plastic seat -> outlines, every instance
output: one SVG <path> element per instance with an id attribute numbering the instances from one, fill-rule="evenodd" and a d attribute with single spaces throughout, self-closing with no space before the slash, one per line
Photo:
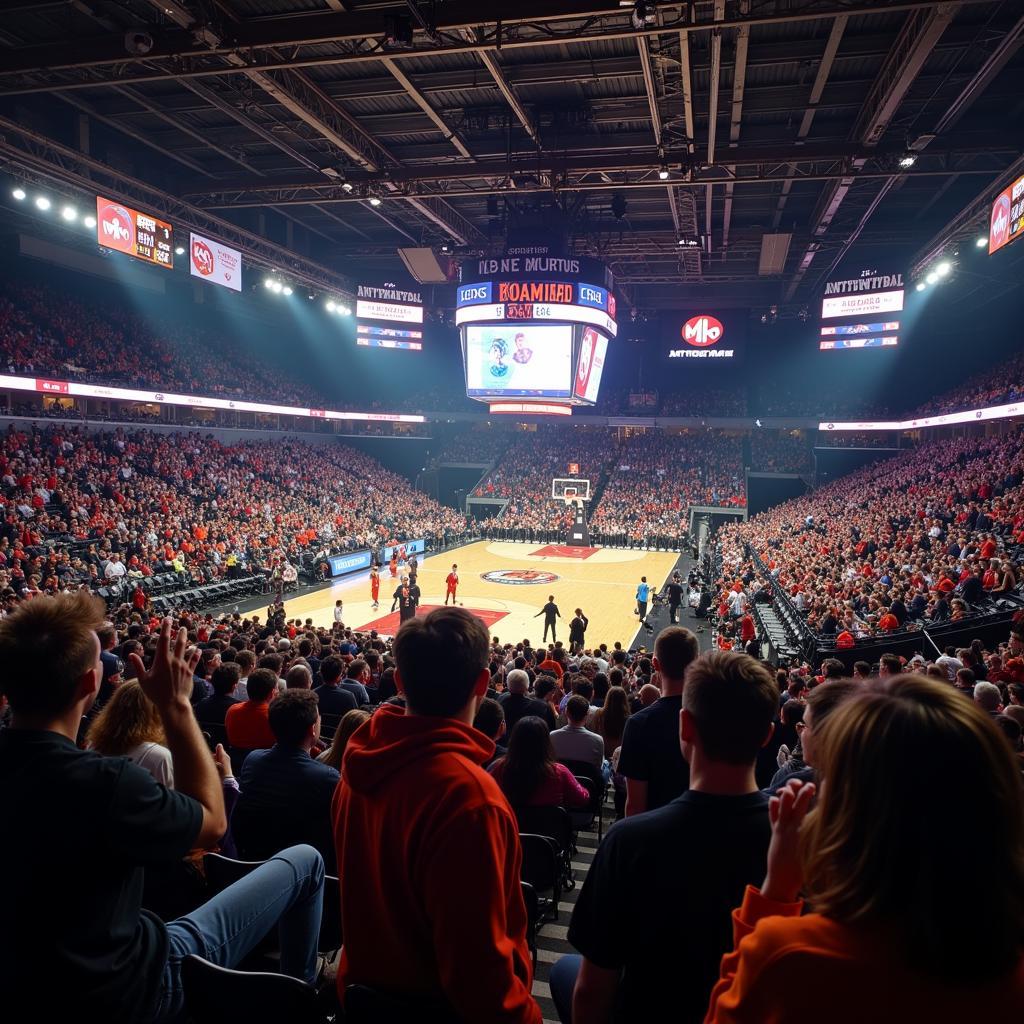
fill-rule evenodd
<path id="1" fill-rule="evenodd" d="M 317 1010 L 317 991 L 313 985 L 285 975 L 267 972 L 244 972 L 218 966 L 196 955 L 188 955 L 182 963 L 181 970 L 186 1009 L 194 1024 L 311 1024 L 325 1019 Z"/>

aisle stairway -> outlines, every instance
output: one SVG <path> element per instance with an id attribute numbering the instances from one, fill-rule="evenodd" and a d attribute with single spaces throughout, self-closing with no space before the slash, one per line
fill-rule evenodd
<path id="1" fill-rule="evenodd" d="M 552 964 L 564 954 L 575 951 L 566 938 L 573 908 L 597 849 L 598 837 L 596 832 L 580 831 L 577 840 L 577 851 L 572 860 L 576 887 L 569 891 L 563 892 L 559 904 L 559 917 L 557 922 L 545 924 L 537 937 L 538 959 L 533 986 L 533 993 L 542 1011 L 544 1024 L 559 1024 L 557 1012 L 551 999 L 548 981 Z M 610 796 L 604 811 L 604 833 L 614 820 L 615 813 Z"/>

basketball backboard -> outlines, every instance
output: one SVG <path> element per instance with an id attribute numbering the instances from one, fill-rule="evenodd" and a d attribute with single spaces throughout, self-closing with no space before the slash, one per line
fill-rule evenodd
<path id="1" fill-rule="evenodd" d="M 570 501 L 589 501 L 591 495 L 589 479 L 569 478 L 553 478 L 552 483 L 551 497 L 555 500 Z"/>

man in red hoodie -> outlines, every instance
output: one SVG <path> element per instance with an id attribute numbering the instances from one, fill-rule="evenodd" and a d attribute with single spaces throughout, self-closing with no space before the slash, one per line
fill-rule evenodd
<path id="1" fill-rule="evenodd" d="M 494 780 L 480 767 L 494 756 L 494 743 L 472 727 L 475 712 L 489 685 L 487 629 L 480 620 L 462 608 L 443 607 L 404 623 L 395 638 L 396 684 L 407 700 L 407 709 L 385 704 L 350 738 L 343 760 L 343 780 L 335 793 L 333 813 L 345 941 L 337 976 L 341 998 L 347 984 L 359 984 L 417 1000 L 447 1004 L 464 1024 L 541 1024 L 541 1010 L 531 995 L 532 963 L 526 940 L 526 914 L 520 886 L 521 857 L 516 818 Z"/>

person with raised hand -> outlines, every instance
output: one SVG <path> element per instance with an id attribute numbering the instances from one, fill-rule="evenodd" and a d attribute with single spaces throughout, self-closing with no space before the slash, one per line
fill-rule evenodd
<path id="1" fill-rule="evenodd" d="M 771 837 L 763 886 L 749 887 L 733 916 L 734 950 L 724 958 L 704 1024 L 827 1022 L 831 1024 L 895 1024 L 917 1019 L 932 1024 L 1018 1021 L 1024 1004 L 1024 802 L 1011 748 L 987 715 L 945 683 L 913 674 L 868 680 L 828 718 L 814 740 L 818 786 L 792 779 L 770 802 Z M 956 765 L 937 787 L 934 774 L 938 765 Z"/>
<path id="2" fill-rule="evenodd" d="M 162 622 L 153 661 L 148 668 L 136 654 L 131 658 L 137 680 L 159 714 L 173 762 L 175 790 L 160 785 L 149 772 L 124 757 L 106 757 L 74 745 L 82 717 L 95 701 L 102 678 L 99 638 L 105 608 L 99 599 L 83 591 L 34 598 L 0 621 L 0 687 L 11 704 L 12 725 L 0 733 L 0 804 L 4 809 L 5 843 L 0 844 L 0 876 L 16 880 L 0 903 L 0 985 L 11 1005 L 34 1005 L 44 990 L 50 1013 L 94 1019 L 115 1018 L 139 1022 L 180 1020 L 185 1008 L 179 966 L 193 952 L 225 967 L 237 965 L 275 925 L 279 926 L 282 972 L 310 981 L 315 980 L 324 873 L 322 857 L 309 846 L 287 849 L 183 918 L 166 923 L 142 907 L 144 870 L 174 867 L 192 850 L 213 847 L 227 830 L 221 776 L 230 776 L 230 764 L 221 752 L 218 763 L 205 746 L 189 701 L 197 654 L 188 655 L 185 629 L 173 636 L 170 618 Z"/>

